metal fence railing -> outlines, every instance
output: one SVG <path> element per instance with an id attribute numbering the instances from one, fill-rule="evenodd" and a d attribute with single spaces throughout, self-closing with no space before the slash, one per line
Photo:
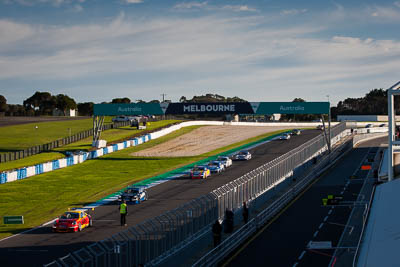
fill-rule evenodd
<path id="1" fill-rule="evenodd" d="M 186 243 L 195 238 L 198 233 L 207 228 L 218 219 L 222 219 L 225 214 L 226 209 L 235 209 L 241 207 L 242 203 L 255 198 L 270 188 L 280 180 L 293 175 L 302 170 L 304 164 L 312 164 L 318 161 L 327 147 L 323 136 L 319 135 L 293 150 L 215 190 L 206 195 L 200 197 L 172 210 L 130 228 L 107 239 L 88 246 L 44 266 L 102 266 L 113 266 L 117 267 L 130 266 L 135 266 L 139 264 L 156 264 L 172 254 Z M 343 123 L 331 128 L 331 137 L 339 137 L 346 129 L 346 125 Z M 66 262 L 77 262 L 71 265 Z"/>
<path id="2" fill-rule="evenodd" d="M 50 151 L 54 149 L 76 142 L 94 135 L 93 134 L 93 129 L 89 129 L 66 137 L 44 144 L 39 145 L 28 148 L 23 150 L 12 152 L 0 154 L 0 163 L 4 163 L 7 162 L 21 159 L 37 154 L 47 151 Z M 108 130 L 114 128 L 131 125 L 129 122 L 115 122 L 111 124 L 103 124 L 103 130 Z"/>
<path id="3" fill-rule="evenodd" d="M 311 172 L 306 174 L 304 178 L 290 188 L 282 195 L 274 201 L 254 218 L 245 224 L 227 238 L 217 247 L 213 249 L 206 254 L 192 265 L 196 267 L 203 266 L 217 266 L 219 262 L 228 256 L 238 245 L 242 243 L 257 231 L 270 220 L 301 192 L 308 185 L 319 175 L 317 174 L 324 172 L 328 168 L 330 164 L 334 164 L 339 158 L 345 154 L 344 151 L 352 148 L 352 142 L 346 142 L 341 148 L 334 152 L 335 158 L 333 163 L 329 157 L 325 157 Z"/>

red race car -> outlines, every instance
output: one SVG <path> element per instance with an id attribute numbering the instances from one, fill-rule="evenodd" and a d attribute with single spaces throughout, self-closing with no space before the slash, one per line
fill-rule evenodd
<path id="1" fill-rule="evenodd" d="M 81 209 L 76 209 L 74 210 L 65 212 L 60 218 L 57 218 L 52 228 L 54 233 L 55 232 L 68 232 L 73 231 L 71 232 L 81 231 L 83 228 L 92 226 L 92 219 L 90 215 L 85 212 L 85 210 Z"/>

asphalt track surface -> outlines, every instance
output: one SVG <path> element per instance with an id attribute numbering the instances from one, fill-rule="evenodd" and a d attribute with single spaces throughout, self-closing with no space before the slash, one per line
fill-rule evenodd
<path id="1" fill-rule="evenodd" d="M 139 223 L 173 209 L 195 198 L 208 193 L 217 188 L 268 162 L 293 149 L 320 134 L 320 130 L 304 130 L 300 136 L 294 136 L 289 140 L 275 140 L 251 149 L 252 157 L 250 161 L 236 162 L 223 173 L 218 175 L 213 175 L 206 179 L 194 179 L 182 178 L 169 181 L 148 189 L 149 200 L 137 205 L 129 205 L 127 219 L 128 227 Z M 0 241 L 0 266 L 41 266 L 78 249 L 82 247 L 107 238 L 127 228 L 120 225 L 119 220 L 118 202 L 113 202 L 107 205 L 101 206 L 90 212 L 93 217 L 93 227 L 85 228 L 82 232 L 70 233 L 52 233 L 50 225 Z"/>
<path id="2" fill-rule="evenodd" d="M 332 241 L 332 247 L 336 247 L 343 231 L 351 211 L 350 207 L 344 204 L 356 200 L 361 188 L 364 179 L 369 171 L 360 170 L 360 165 L 366 162 L 366 158 L 377 152 L 379 144 L 383 143 L 388 137 L 384 137 L 365 142 L 345 156 L 338 164 L 318 180 L 282 213 L 279 217 L 250 239 L 229 258 L 225 262 L 222 266 L 260 266 L 317 267 L 334 265 L 335 259 L 331 257 L 334 251 L 330 249 L 308 249 L 307 246 L 310 241 Z M 321 200 L 331 194 L 338 196 L 343 196 L 343 205 L 333 206 L 323 206 Z M 349 179 L 352 175 L 356 175 L 356 180 Z M 349 262 L 349 267 L 353 264 Z"/>

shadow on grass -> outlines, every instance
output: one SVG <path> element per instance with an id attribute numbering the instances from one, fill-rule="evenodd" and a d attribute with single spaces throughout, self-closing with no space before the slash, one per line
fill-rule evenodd
<path id="1" fill-rule="evenodd" d="M 0 153 L 10 153 L 22 151 L 24 149 L 13 149 L 7 148 L 9 149 L 3 148 L 5 149 L 0 148 Z"/>
<path id="2" fill-rule="evenodd" d="M 5 225 L 1 225 L 0 228 L 0 234 L 9 234 L 14 235 L 22 232 L 25 231 L 32 229 L 33 228 L 23 227 L 25 228 L 9 229 L 1 229 L 5 227 Z"/>

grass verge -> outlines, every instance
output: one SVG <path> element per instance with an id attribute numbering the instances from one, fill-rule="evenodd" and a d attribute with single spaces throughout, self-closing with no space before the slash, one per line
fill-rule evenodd
<path id="1" fill-rule="evenodd" d="M 77 165 L 10 183 L 0 185 L 0 216 L 9 215 L 24 215 L 25 225 L 8 225 L 0 224 L 0 239 L 41 224 L 52 219 L 64 211 L 69 207 L 82 206 L 96 201 L 131 184 L 192 163 L 218 153 L 224 152 L 247 143 L 257 141 L 284 131 L 284 130 L 266 134 L 227 146 L 199 156 L 189 157 L 163 158 L 159 157 L 147 158 L 129 156 L 133 152 L 138 151 L 172 139 L 189 132 L 200 126 L 186 127 L 185 128 L 145 144 L 120 151 Z"/>
<path id="2" fill-rule="evenodd" d="M 32 156 L 22 159 L 8 162 L 0 164 L 0 172 L 34 165 L 58 159 L 65 157 L 64 154 L 67 151 L 71 151 L 78 150 L 87 151 L 92 149 L 92 137 L 90 137 L 79 141 L 56 149 L 50 152 L 45 152 Z M 166 120 L 162 121 L 152 122 L 148 125 L 147 130 L 140 130 L 134 129 L 130 127 L 123 127 L 115 129 L 108 130 L 102 133 L 101 138 L 105 140 L 110 143 L 125 139 L 132 136 L 138 136 L 143 134 L 144 132 L 151 131 L 179 122 L 179 120 Z"/>
<path id="3" fill-rule="evenodd" d="M 18 125 L 2 127 L 0 133 L 0 153 L 4 153 L 9 152 L 23 150 L 38 145 L 48 143 L 73 134 L 89 129 L 93 127 L 91 119 L 84 119 L 80 120 L 61 121 L 33 123 Z"/>

